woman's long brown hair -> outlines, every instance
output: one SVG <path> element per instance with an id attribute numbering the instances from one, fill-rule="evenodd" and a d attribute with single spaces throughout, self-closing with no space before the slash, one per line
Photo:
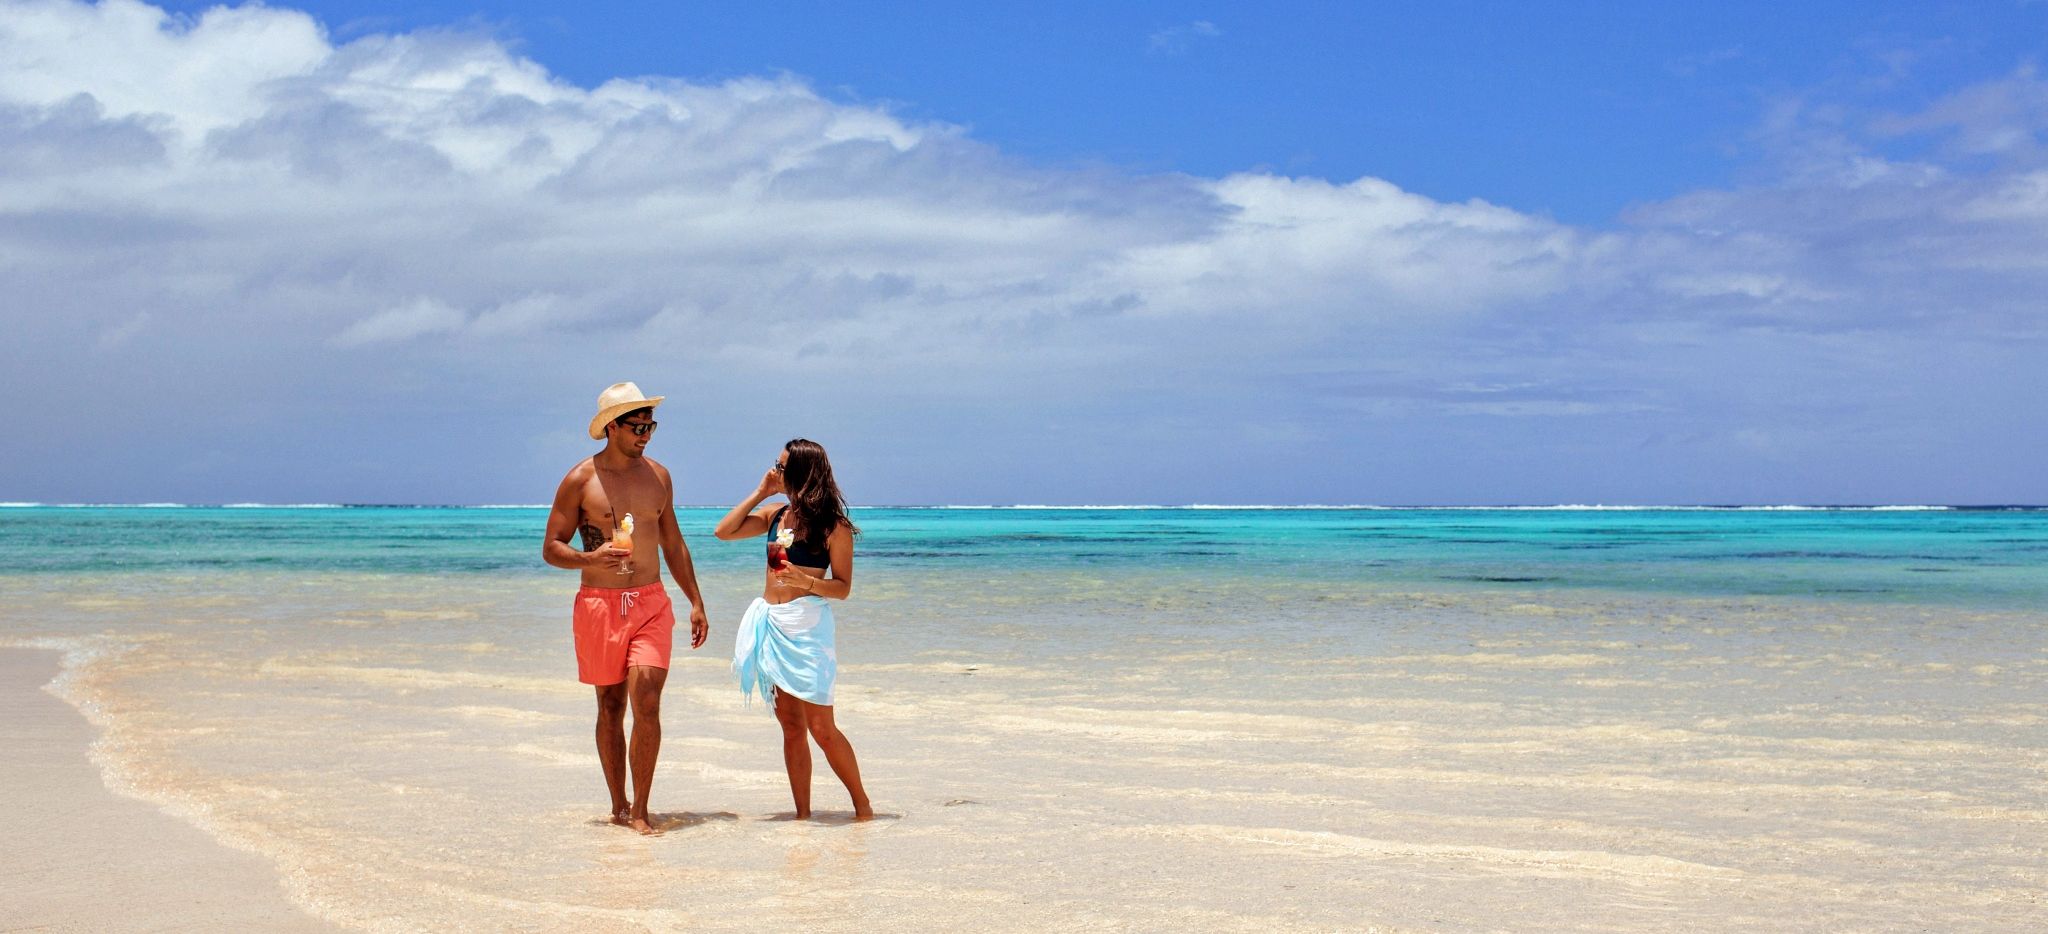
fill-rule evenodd
<path id="1" fill-rule="evenodd" d="M 856 535 L 860 532 L 848 516 L 844 499 L 836 483 L 824 447 L 813 441 L 799 437 L 788 442 L 784 447 L 788 456 L 784 466 L 783 483 L 792 508 L 797 514 L 806 546 L 821 547 L 826 538 L 843 523 Z"/>

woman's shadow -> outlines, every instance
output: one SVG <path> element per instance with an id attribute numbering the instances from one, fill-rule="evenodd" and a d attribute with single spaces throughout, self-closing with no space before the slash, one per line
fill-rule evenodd
<path id="1" fill-rule="evenodd" d="M 732 812 L 718 812 L 702 813 L 686 811 L 671 812 L 654 812 L 649 815 L 650 823 L 656 831 L 664 834 L 675 831 L 691 829 L 713 822 L 734 822 L 740 820 L 740 816 Z M 608 817 L 599 817 L 586 822 L 593 826 L 615 826 Z"/>
<path id="2" fill-rule="evenodd" d="M 650 822 L 659 830 L 666 833 L 695 828 L 713 822 L 735 822 L 741 818 L 734 812 L 718 812 L 702 813 L 686 811 L 677 812 L 657 812 L 650 814 Z"/>
<path id="3" fill-rule="evenodd" d="M 814 811 L 810 817 L 799 819 L 793 811 L 773 814 L 759 819 L 770 822 L 804 822 L 835 826 L 862 823 L 879 822 L 900 820 L 904 815 L 897 813 L 876 813 L 868 821 L 858 820 L 853 811 Z"/>

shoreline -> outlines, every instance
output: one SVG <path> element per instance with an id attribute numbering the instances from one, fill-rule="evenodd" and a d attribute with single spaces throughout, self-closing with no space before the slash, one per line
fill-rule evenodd
<path id="1" fill-rule="evenodd" d="M 0 927 L 111 931 L 121 930 L 224 929 L 280 931 L 330 931 L 336 929 L 290 904 L 274 866 L 260 856 L 230 848 L 200 830 L 140 800 L 109 791 L 89 752 L 99 732 L 74 708 L 44 688 L 62 673 L 61 651 L 0 646 L 0 744 L 14 753 L 0 759 L 0 785 L 11 789 L 13 800 L 0 827 L 9 840 L 0 868 Z"/>

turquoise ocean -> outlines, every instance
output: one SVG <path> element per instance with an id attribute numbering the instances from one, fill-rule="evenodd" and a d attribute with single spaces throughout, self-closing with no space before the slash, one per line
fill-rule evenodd
<path id="1" fill-rule="evenodd" d="M 1666 594 L 1805 596 L 1862 601 L 2017 607 L 2048 605 L 2048 508 L 2031 506 L 1559 508 L 913 507 L 857 509 L 861 564 L 883 573 L 999 568 L 1048 574 L 1154 573 L 1255 575 L 1279 581 L 1331 575 L 1411 586 L 1601 590 Z M 450 575 L 555 575 L 537 559 L 544 507 L 361 507 L 20 506 L 0 509 L 0 574 L 98 572 L 152 572 L 207 569 Z M 724 508 L 682 508 L 677 517 L 697 561 L 709 570 L 737 569 L 757 562 L 752 545 L 716 542 L 708 534 Z"/>
<path id="2" fill-rule="evenodd" d="M 271 861 L 294 904 L 338 927 L 363 930 L 1097 930 L 1992 931 L 2048 929 L 2048 509 L 2036 507 L 1793 508 L 861 508 L 853 598 L 836 605 L 841 673 L 836 709 L 882 819 L 858 825 L 822 761 L 812 784 L 821 820 L 792 822 L 774 718 L 742 698 L 728 668 L 735 621 L 763 586 L 763 543 L 712 540 L 719 508 L 678 509 L 712 623 L 704 649 L 678 647 L 664 696 L 662 758 L 651 805 L 666 834 L 645 839 L 609 826 L 591 737 L 592 691 L 575 681 L 568 625 L 576 575 L 541 563 L 542 507 L 0 506 L 0 645 L 63 651 L 56 691 L 99 727 L 93 756 L 108 784 Z"/>

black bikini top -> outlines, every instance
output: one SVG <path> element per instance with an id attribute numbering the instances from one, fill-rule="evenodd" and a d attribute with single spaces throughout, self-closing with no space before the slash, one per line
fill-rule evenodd
<path id="1" fill-rule="evenodd" d="M 800 567 L 813 568 L 830 568 L 830 559 L 829 552 L 822 548 L 811 548 L 799 540 L 790 545 L 786 551 L 788 561 Z M 780 520 L 789 507 L 785 506 L 776 511 L 771 520 L 771 528 L 766 539 L 771 544 L 775 542 L 781 530 Z"/>

